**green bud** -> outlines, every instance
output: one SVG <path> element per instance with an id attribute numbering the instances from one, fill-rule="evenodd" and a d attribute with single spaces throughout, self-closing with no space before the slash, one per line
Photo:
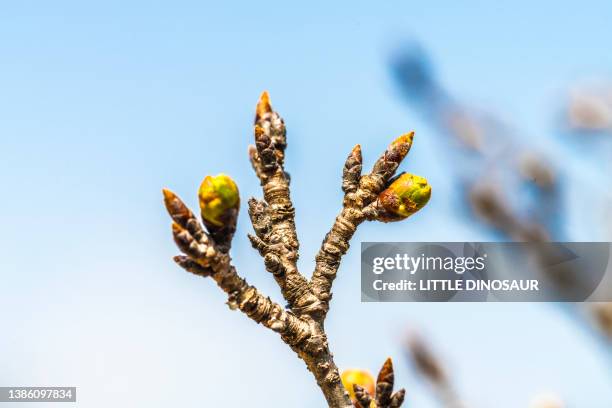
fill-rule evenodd
<path id="1" fill-rule="evenodd" d="M 240 202 L 238 188 L 234 181 L 228 176 L 224 174 L 220 174 L 216 176 L 206 176 L 201 185 L 198 193 L 202 219 L 208 224 L 218 227 L 222 227 L 228 222 L 235 222 L 236 215 L 239 207 Z"/>
<path id="2" fill-rule="evenodd" d="M 400 176 L 385 190 L 378 196 L 378 203 L 382 210 L 381 220 L 386 221 L 396 221 L 406 218 L 415 213 L 426 205 L 430 198 L 431 194 L 431 188 L 425 178 L 407 173 L 405 173 Z"/>

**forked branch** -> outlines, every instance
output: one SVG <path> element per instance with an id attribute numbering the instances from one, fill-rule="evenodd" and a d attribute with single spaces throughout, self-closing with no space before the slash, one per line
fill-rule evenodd
<path id="1" fill-rule="evenodd" d="M 349 242 L 358 225 L 367 219 L 387 222 L 401 220 L 416 212 L 428 202 L 431 190 L 425 179 L 407 173 L 391 179 L 410 149 L 414 133 L 401 136 L 393 142 L 367 175 L 361 175 L 362 159 L 359 144 L 355 147 L 347 159 L 343 174 L 342 187 L 345 193 L 343 207 L 317 255 L 315 273 L 310 281 L 298 271 L 297 264 L 299 246 L 294 217 L 295 212 L 289 192 L 290 179 L 284 168 L 286 141 L 286 129 L 283 120 L 271 107 L 268 94 L 264 92 L 257 105 L 254 128 L 255 144 L 249 147 L 249 158 L 263 189 L 263 201 L 252 198 L 248 201 L 249 215 L 256 235 L 248 235 L 252 245 L 263 257 L 265 267 L 274 277 L 287 304 L 285 308 L 262 294 L 237 274 L 229 253 L 238 215 L 240 201 L 237 186 L 231 178 L 223 174 L 205 177 L 198 193 L 203 227 L 188 207 L 171 191 L 164 189 L 164 202 L 173 221 L 172 230 L 175 242 L 183 254 L 175 257 L 176 263 L 189 272 L 204 277 L 211 277 L 227 295 L 229 308 L 240 310 L 253 320 L 280 334 L 282 340 L 292 348 L 312 372 L 330 407 L 344 408 L 353 407 L 349 394 L 343 385 L 328 344 L 324 324 L 331 297 L 331 287 L 342 257 L 349 248 Z M 378 408 L 399 407 L 403 400 L 403 390 L 392 395 L 393 371 L 389 359 L 379 374 L 375 399 Z M 358 391 L 364 401 L 372 396 L 366 392 Z"/>

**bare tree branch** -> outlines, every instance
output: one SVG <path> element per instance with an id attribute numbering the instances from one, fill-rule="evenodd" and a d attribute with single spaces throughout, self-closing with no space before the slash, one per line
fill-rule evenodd
<path id="1" fill-rule="evenodd" d="M 289 178 L 284 169 L 284 161 L 286 144 L 286 130 L 284 122 L 278 113 L 272 110 L 267 92 L 263 92 L 256 107 L 255 126 L 255 150 L 250 149 L 250 159 L 262 186 L 265 203 L 253 199 L 249 200 L 249 212 L 258 240 L 254 245 L 266 261 L 267 270 L 273 273 L 290 308 L 298 315 L 318 308 L 319 301 L 312 293 L 307 280 L 298 272 L 297 265 L 299 244 L 297 236 L 294 218 L 295 211 L 290 198 Z"/>
<path id="2" fill-rule="evenodd" d="M 365 220 L 396 221 L 407 217 L 425 205 L 430 196 L 430 189 L 425 180 L 408 174 L 392 180 L 392 176 L 410 148 L 413 134 L 404 135 L 393 142 L 368 175 L 361 176 L 361 155 L 359 145 L 355 148 L 347 160 L 343 174 L 344 208 L 324 241 L 317 259 L 317 268 L 310 283 L 298 270 L 297 264 L 299 246 L 294 219 L 294 210 L 289 191 L 289 176 L 284 170 L 286 131 L 283 120 L 271 107 L 268 95 L 264 91 L 257 106 L 255 121 L 255 146 L 249 147 L 249 158 L 263 189 L 263 201 L 252 198 L 248 202 L 249 212 L 255 235 L 248 235 L 252 245 L 262 256 L 266 270 L 273 274 L 287 303 L 286 308 L 274 302 L 245 281 L 231 264 L 230 249 L 238 215 L 240 201 L 237 187 L 232 179 L 223 174 L 213 177 L 207 176 L 200 187 L 199 196 L 203 227 L 192 212 L 175 194 L 168 190 L 163 191 L 165 205 L 173 221 L 172 231 L 175 242 L 183 254 L 175 257 L 175 262 L 190 273 L 204 277 L 211 277 L 228 296 L 228 304 L 232 310 L 240 310 L 253 320 L 280 334 L 282 339 L 305 363 L 314 376 L 329 406 L 333 408 L 348 408 L 353 406 L 348 393 L 342 384 L 337 366 L 330 351 L 323 323 L 329 304 L 331 286 L 342 256 L 348 249 L 348 243 L 358 224 Z M 391 395 L 393 384 L 392 364 L 388 359 L 379 377 L 376 397 L 379 408 L 397 408 L 402 404 L 404 396 L 403 389 Z M 367 399 L 367 390 L 361 396 Z"/>
<path id="3" fill-rule="evenodd" d="M 229 255 L 218 250 L 215 243 L 203 230 L 197 219 L 177 195 L 168 190 L 164 190 L 164 197 L 167 210 L 175 222 L 172 225 L 173 235 L 178 247 L 187 255 L 174 257 L 176 263 L 188 271 L 197 275 L 212 277 L 220 288 L 228 294 L 228 306 L 233 309 L 238 309 L 255 321 L 281 334 L 284 341 L 290 345 L 298 344 L 310 335 L 310 329 L 307 324 L 288 312 L 282 307 L 259 293 L 255 287 L 249 286 L 245 280 L 239 276 L 231 263 Z"/>
<path id="4" fill-rule="evenodd" d="M 311 284 L 315 294 L 323 302 L 324 310 L 320 319 L 324 321 L 332 295 L 331 292 L 332 284 L 336 276 L 342 257 L 349 249 L 349 242 L 359 225 L 366 220 L 397 221 L 405 218 L 425 205 L 429 197 L 431 191 L 425 180 L 423 186 L 411 185 L 412 190 L 419 190 L 423 195 L 421 200 L 415 200 L 411 197 L 402 197 L 403 189 L 398 196 L 390 186 L 396 180 L 390 180 L 401 162 L 410 150 L 415 132 L 411 132 L 397 138 L 377 161 L 369 174 L 361 176 L 362 160 L 361 149 L 359 145 L 355 146 L 347 158 L 344 168 L 342 186 L 345 193 L 343 207 L 336 219 L 331 229 L 326 236 L 316 257 L 316 266 L 311 280 Z M 392 209 L 380 201 L 383 190 L 394 196 L 396 203 L 409 201 L 414 207 L 412 211 L 400 214 L 396 208 Z M 393 214 L 393 217 L 384 217 Z"/>

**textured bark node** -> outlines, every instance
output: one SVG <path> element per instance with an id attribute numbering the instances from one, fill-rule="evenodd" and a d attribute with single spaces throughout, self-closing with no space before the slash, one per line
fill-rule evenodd
<path id="1" fill-rule="evenodd" d="M 343 385 L 323 328 L 331 297 L 331 288 L 343 255 L 349 250 L 349 242 L 359 224 L 366 220 L 386 221 L 377 202 L 381 193 L 390 186 L 394 172 L 410 149 L 414 133 L 403 135 L 396 139 L 376 162 L 371 172 L 362 176 L 361 146 L 355 146 L 346 160 L 342 177 L 342 189 L 345 194 L 342 208 L 316 256 L 316 266 L 311 281 L 298 271 L 299 244 L 295 224 L 295 210 L 290 197 L 290 178 L 284 167 L 287 140 L 284 121 L 271 107 L 268 95 L 265 91 L 257 104 L 254 128 L 255 144 L 248 147 L 248 153 L 251 164 L 262 187 L 263 200 L 248 199 L 248 211 L 255 235 L 247 235 L 252 245 L 262 256 L 265 269 L 273 275 L 287 304 L 283 307 L 262 294 L 239 275 L 231 262 L 230 248 L 237 221 L 239 197 L 234 182 L 225 175 L 206 178 L 199 192 L 203 226 L 181 199 L 169 190 L 164 189 L 164 203 L 172 219 L 172 233 L 176 244 L 183 254 L 175 257 L 175 262 L 185 270 L 199 276 L 212 278 L 228 296 L 227 305 L 233 310 L 239 310 L 254 321 L 278 333 L 283 341 L 301 358 L 312 373 L 329 406 L 333 408 L 346 408 L 353 407 L 349 394 Z M 393 394 L 393 370 L 389 359 L 379 374 L 375 399 L 378 408 L 400 407 L 404 397 L 403 389 Z M 374 399 L 364 389 L 356 393 L 362 402 Z M 394 218 L 403 219 L 404 215 L 400 214 Z"/>

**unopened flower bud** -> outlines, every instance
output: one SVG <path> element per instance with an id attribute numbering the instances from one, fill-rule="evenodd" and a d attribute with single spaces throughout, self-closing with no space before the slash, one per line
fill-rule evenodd
<path id="1" fill-rule="evenodd" d="M 375 396 L 375 381 L 371 374 L 367 370 L 353 369 L 349 369 L 342 372 L 341 377 L 342 383 L 349 393 L 352 401 L 355 403 L 356 399 L 354 390 L 353 385 L 356 384 L 364 388 L 371 396 Z M 362 408 L 368 408 L 367 406 Z"/>
<path id="2" fill-rule="evenodd" d="M 426 205 L 430 198 L 431 194 L 431 188 L 425 178 L 407 173 L 404 173 L 394 181 L 379 195 L 377 204 L 379 212 L 378 216 L 380 220 L 385 222 L 402 220 L 415 213 Z"/>
<path id="3" fill-rule="evenodd" d="M 240 202 L 238 189 L 234 181 L 228 176 L 224 174 L 220 174 L 216 176 L 206 176 L 201 185 L 198 193 L 202 219 L 208 228 L 221 227 L 225 226 L 229 223 L 235 223 Z"/>

